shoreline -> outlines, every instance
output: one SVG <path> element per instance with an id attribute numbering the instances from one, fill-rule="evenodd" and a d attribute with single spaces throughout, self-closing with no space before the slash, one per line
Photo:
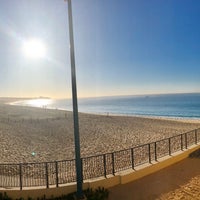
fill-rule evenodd
<path id="1" fill-rule="evenodd" d="M 195 123 L 200 123 L 200 118 L 196 117 L 179 117 L 173 116 L 175 117 L 170 116 L 154 115 L 145 115 L 129 114 L 115 113 L 107 112 L 103 113 L 97 112 L 82 112 L 80 111 L 79 113 L 94 115 L 108 116 L 121 117 L 134 117 L 145 118 L 154 119 L 171 120 L 186 122 Z M 37 106 L 14 104 L 18 102 L 23 102 L 23 100 L 19 100 L 21 101 L 9 102 L 5 103 L 5 104 L 14 106 L 36 108 L 46 109 L 51 110 L 56 110 L 60 111 L 73 112 L 72 110 L 68 110 L 63 108 L 59 108 L 49 107 L 44 106 L 44 107 Z"/>
<path id="2" fill-rule="evenodd" d="M 127 113 L 119 112 L 121 111 L 114 113 L 116 112 L 111 112 L 107 111 L 103 112 L 95 111 L 84 111 L 80 109 L 81 105 L 80 101 L 79 104 L 79 113 L 82 113 L 95 115 L 99 115 L 108 116 L 106 115 L 113 116 L 126 116 L 135 117 L 150 118 L 175 120 L 182 121 L 186 122 L 189 121 L 192 123 L 200 123 L 200 117 L 186 116 L 165 115 L 153 114 L 141 114 Z M 71 102 L 70 100 L 70 108 L 58 107 L 57 106 L 51 103 L 56 99 L 46 98 L 0 98 L 0 104 L 2 99 L 5 101 L 6 99 L 8 104 L 18 106 L 25 106 L 30 107 L 43 108 L 48 109 L 55 110 L 72 111 L 72 107 Z M 32 101 L 37 100 L 35 101 L 39 100 L 43 101 L 44 100 L 49 101 L 53 101 L 49 103 L 50 102 L 43 103 L 42 102 L 36 103 L 34 106 L 34 103 L 26 102 L 27 100 L 29 101 L 30 100 Z M 63 100 L 65 99 L 61 99 L 59 100 Z"/>
<path id="3" fill-rule="evenodd" d="M 1 159 L 1 163 L 40 162 L 45 162 L 59 160 L 66 160 L 74 158 L 74 144 L 73 121 L 73 116 L 71 111 L 67 111 L 52 109 L 47 109 L 35 107 L 19 106 L 8 105 L 0 103 L 0 140 L 1 147 L 0 151 Z M 200 127 L 199 123 L 191 121 L 166 119 L 138 116 L 120 116 L 79 113 L 79 124 L 81 151 L 81 157 L 87 157 L 117 151 L 152 142 L 177 135 Z"/>
<path id="4" fill-rule="evenodd" d="M 194 123 L 200 123 L 200 118 L 190 117 L 192 118 L 188 117 L 176 117 L 164 116 L 148 115 L 144 115 L 128 114 L 116 114 L 110 113 L 106 114 L 105 112 L 105 114 L 101 113 L 95 113 L 79 112 L 81 113 L 95 115 L 109 116 L 120 117 L 136 117 L 140 118 L 155 119 L 167 120 L 178 121 Z"/>

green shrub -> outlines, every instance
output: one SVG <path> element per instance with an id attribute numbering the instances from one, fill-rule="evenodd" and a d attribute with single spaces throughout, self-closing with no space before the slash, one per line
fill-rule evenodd
<path id="1" fill-rule="evenodd" d="M 94 190 L 93 190 L 90 188 L 84 191 L 84 193 L 87 198 L 87 200 L 107 200 L 109 195 L 109 191 L 107 189 L 99 187 L 100 188 L 98 188 Z"/>
<path id="2" fill-rule="evenodd" d="M 0 200 L 11 200 L 13 199 L 9 198 L 7 194 L 5 192 L 4 194 L 0 193 Z"/>
<path id="3" fill-rule="evenodd" d="M 192 158 L 200 158 L 200 149 L 197 150 L 189 154 L 189 157 Z"/>
<path id="4" fill-rule="evenodd" d="M 83 191 L 84 195 L 86 196 L 87 200 L 107 200 L 109 195 L 109 191 L 107 189 L 100 187 L 94 190 L 90 188 L 87 188 L 89 189 Z M 37 200 L 75 200 L 75 193 L 69 193 L 71 194 L 61 196 L 59 197 L 52 197 L 48 199 L 47 199 L 45 195 L 41 198 L 37 198 Z M 8 197 L 6 193 L 2 194 L 1 192 L 0 194 L 0 200 L 12 200 L 12 198 Z M 30 197 L 28 197 L 28 200 L 35 200 Z M 25 200 L 22 198 L 20 198 L 16 200 Z"/>

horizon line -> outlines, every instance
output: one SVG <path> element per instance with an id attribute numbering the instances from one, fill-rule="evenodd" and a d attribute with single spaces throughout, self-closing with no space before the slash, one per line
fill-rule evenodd
<path id="1" fill-rule="evenodd" d="M 188 94 L 200 94 L 200 90 L 199 92 L 177 92 L 161 93 L 151 93 L 135 94 L 131 94 L 127 95 L 129 94 L 109 95 L 95 96 L 81 97 L 77 97 L 80 99 L 97 98 L 101 98 L 118 97 L 123 97 L 140 96 L 148 96 L 165 95 Z M 25 97 L 9 96 L 0 96 L 0 99 L 72 99 L 72 97 L 54 97 L 40 96 L 36 96 L 38 97 L 34 96 L 30 97 L 26 96 Z"/>

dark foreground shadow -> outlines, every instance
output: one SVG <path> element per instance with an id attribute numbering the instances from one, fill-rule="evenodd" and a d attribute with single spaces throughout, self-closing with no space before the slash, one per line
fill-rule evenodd
<path id="1" fill-rule="evenodd" d="M 161 195 L 177 189 L 181 186 L 188 183 L 193 177 L 200 175 L 200 150 L 192 153 L 190 157 L 180 162 L 157 172 L 135 181 L 127 184 L 121 185 L 116 186 L 110 189 L 110 196 L 109 200 L 151 200 L 158 199 Z"/>

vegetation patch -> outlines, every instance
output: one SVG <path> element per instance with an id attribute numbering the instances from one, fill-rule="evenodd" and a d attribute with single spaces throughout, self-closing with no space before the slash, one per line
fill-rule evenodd
<path id="1" fill-rule="evenodd" d="M 90 188 L 88 189 L 83 191 L 84 195 L 86 198 L 86 200 L 107 200 L 109 196 L 109 191 L 107 189 L 100 187 L 94 190 Z M 56 197 L 46 198 L 45 194 L 42 198 L 40 198 L 34 199 L 30 197 L 27 200 L 76 200 L 75 193 L 70 193 L 72 194 L 65 195 L 59 196 L 61 197 Z M 6 193 L 0 193 L 0 200 L 13 200 L 15 199 L 10 198 Z M 24 198 L 19 198 L 15 200 L 25 200 Z"/>
<path id="2" fill-rule="evenodd" d="M 189 158 L 200 158 L 200 149 L 199 149 L 195 151 L 190 154 L 189 153 Z"/>

